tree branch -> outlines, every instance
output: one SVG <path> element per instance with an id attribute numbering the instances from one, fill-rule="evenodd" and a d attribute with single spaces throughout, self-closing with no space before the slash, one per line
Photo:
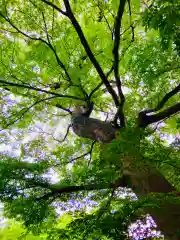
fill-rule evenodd
<path id="1" fill-rule="evenodd" d="M 179 92 L 180 92 L 180 84 L 178 85 L 171 91 L 166 94 L 154 109 L 147 109 L 142 112 L 149 113 L 154 112 L 159 110 L 164 107 L 165 103 L 172 97 Z"/>
<path id="2" fill-rule="evenodd" d="M 103 81 L 101 81 L 92 91 L 89 95 L 89 100 L 95 92 L 98 91 L 99 88 L 103 85 Z M 114 67 L 113 65 L 107 74 L 106 75 L 107 80 L 109 76 L 112 72 L 114 68 Z"/>
<path id="3" fill-rule="evenodd" d="M 89 168 L 92 158 L 92 154 L 94 146 L 96 142 L 97 141 L 93 141 L 91 145 L 91 147 L 89 151 L 90 158 L 88 162 L 88 166 Z"/>
<path id="4" fill-rule="evenodd" d="M 66 75 L 69 81 L 72 82 L 70 77 L 65 66 L 58 56 L 56 51 L 54 47 L 53 47 L 47 34 L 47 29 L 46 29 L 46 33 L 48 41 L 48 42 L 43 39 L 40 37 L 33 37 L 27 34 L 22 31 L 16 26 L 12 23 L 8 16 L 4 16 L 0 11 L 0 16 L 6 21 L 15 29 L 17 30 L 17 32 L 28 38 L 32 40 L 44 42 L 43 43 L 46 45 L 51 49 L 54 54 L 54 55 L 59 66 L 62 68 Z M 44 16 L 43 14 L 43 21 L 45 21 Z M 46 24 L 45 23 L 45 28 L 46 28 Z"/>
<path id="5" fill-rule="evenodd" d="M 130 25 L 132 33 L 132 40 L 131 41 L 133 42 L 135 38 L 134 29 L 134 27 L 132 23 L 132 15 L 131 8 L 131 4 L 130 0 L 128 0 L 128 4 L 130 19 Z"/>
<path id="6" fill-rule="evenodd" d="M 70 127 L 71 129 L 71 124 L 69 124 L 68 129 L 67 127 L 66 133 L 63 138 L 64 139 L 60 140 L 54 137 L 55 136 L 51 133 L 45 132 L 39 127 L 37 128 L 41 130 L 42 131 L 37 133 L 40 133 L 45 134 L 52 137 L 54 141 L 56 141 L 60 143 L 63 143 L 66 139 L 69 133 Z"/>
<path id="7" fill-rule="evenodd" d="M 50 197 L 57 196 L 57 197 L 61 195 L 61 194 L 65 194 L 74 192 L 83 191 L 90 191 L 106 189 L 113 189 L 117 187 L 126 187 L 125 184 L 124 179 L 122 178 L 120 178 L 111 183 L 105 183 L 93 184 L 77 186 L 67 186 L 60 188 L 51 186 L 51 188 L 48 188 L 52 191 L 49 193 L 44 195 L 44 196 L 37 198 L 36 199 L 37 201 L 42 200 L 48 200 Z"/>
<path id="8" fill-rule="evenodd" d="M 45 30 L 46 34 L 46 35 L 48 42 L 48 44 L 51 44 L 48 31 L 48 27 L 47 26 L 45 16 L 43 11 L 42 14 Z"/>
<path id="9" fill-rule="evenodd" d="M 56 6 L 45 0 L 41 0 L 45 3 L 50 6 L 54 8 L 61 13 L 69 18 L 76 31 L 83 46 L 88 56 L 92 63 L 99 75 L 102 81 L 105 85 L 108 91 L 111 95 L 117 108 L 119 106 L 119 102 L 117 94 L 111 86 L 100 65 L 99 64 L 91 50 L 89 45 L 79 24 L 74 16 L 73 12 L 72 11 L 68 0 L 63 0 L 64 4 L 66 8 L 66 12 L 64 12 Z"/>
<path id="10" fill-rule="evenodd" d="M 69 133 L 70 129 L 72 125 L 70 123 L 66 131 L 66 134 L 65 134 L 63 139 L 62 140 L 58 140 L 58 142 L 63 143 L 66 139 Z"/>
<path id="11" fill-rule="evenodd" d="M 61 13 L 66 16 L 67 14 L 67 13 L 61 10 L 57 5 L 53 4 L 53 2 L 50 2 L 46 0 L 40 0 L 43 2 L 52 7 Z"/>
<path id="12" fill-rule="evenodd" d="M 103 9 L 99 3 L 98 1 L 96 6 L 98 7 L 98 8 L 100 12 L 99 16 L 100 15 L 98 22 L 102 22 L 100 21 L 104 18 L 108 28 L 111 34 L 112 41 L 113 39 L 113 30 L 110 25 L 106 17 L 103 12 Z"/>
<path id="13" fill-rule="evenodd" d="M 124 11 L 126 0 L 121 0 L 119 6 L 117 14 L 115 21 L 115 28 L 114 32 L 115 36 L 113 52 L 114 58 L 114 72 L 117 83 L 117 87 L 121 86 L 121 84 L 119 76 L 119 53 L 120 37 L 120 31 L 122 18 Z M 118 91 L 120 91 L 122 90 L 118 88 Z M 119 96 L 121 94 L 120 92 Z"/>
<path id="14" fill-rule="evenodd" d="M 119 96 L 121 101 L 116 115 L 118 115 L 120 119 L 121 125 L 122 127 L 125 126 L 125 122 L 123 110 L 123 106 L 125 101 L 125 99 L 124 95 L 122 91 L 120 78 L 119 73 L 119 54 L 120 36 L 120 30 L 121 26 L 122 18 L 124 12 L 126 0 L 121 0 L 119 6 L 117 14 L 115 21 L 115 29 L 114 33 L 115 37 L 114 44 L 113 52 L 114 58 L 114 73 Z M 115 119 L 116 121 L 116 118 Z"/>
<path id="15" fill-rule="evenodd" d="M 113 30 L 110 25 L 105 15 L 103 15 L 104 18 L 106 23 L 107 23 L 108 28 L 111 33 L 111 37 L 113 41 Z"/>
<path id="16" fill-rule="evenodd" d="M 102 81 L 105 85 L 108 91 L 111 95 L 115 103 L 116 107 L 120 106 L 119 105 L 119 102 L 118 97 L 116 93 L 112 87 L 111 86 L 100 65 L 99 64 L 91 50 L 89 45 L 80 26 L 75 17 L 72 11 L 68 0 L 63 0 L 64 4 L 66 8 L 66 14 L 67 16 L 70 20 L 76 31 L 83 46 L 89 58 L 94 66 L 100 77 Z"/>
<path id="17" fill-rule="evenodd" d="M 0 83 L 6 84 L 6 86 L 11 86 L 23 88 L 33 90 L 38 92 L 42 92 L 48 94 L 53 95 L 58 97 L 67 98 L 78 100 L 84 101 L 85 99 L 78 97 L 69 95 L 65 95 L 54 92 L 49 91 L 38 88 L 24 84 L 20 84 L 7 81 L 3 80 L 0 79 Z"/>
<path id="18" fill-rule="evenodd" d="M 51 97 L 39 100 L 34 103 L 30 106 L 26 108 L 24 108 L 19 112 L 20 116 L 17 116 L 19 117 L 13 120 L 4 127 L 3 130 L 5 129 L 19 120 L 33 107 L 38 104 L 44 101 L 45 101 L 55 98 L 55 96 L 54 96 L 52 97 Z"/>
<path id="19" fill-rule="evenodd" d="M 139 123 L 139 127 L 145 128 L 150 124 L 160 121 L 166 118 L 168 118 L 177 113 L 180 112 L 180 102 L 176 104 L 170 107 L 169 107 L 162 111 L 156 114 L 150 115 L 146 115 L 146 112 L 143 111 L 139 113 L 139 120 L 138 118 Z"/>
<path id="20" fill-rule="evenodd" d="M 58 108 L 59 108 L 71 114 L 72 114 L 72 111 L 69 109 L 65 108 L 61 105 L 59 104 L 54 105 Z"/>
<path id="21" fill-rule="evenodd" d="M 89 166 L 92 156 L 91 157 L 94 145 L 97 141 L 93 141 L 91 145 L 91 147 L 89 151 L 79 156 L 74 158 L 67 162 L 65 163 L 71 163 L 86 156 L 89 155 L 90 155 L 90 159 L 88 163 L 88 167 Z M 60 164 L 55 165 L 57 166 Z"/>

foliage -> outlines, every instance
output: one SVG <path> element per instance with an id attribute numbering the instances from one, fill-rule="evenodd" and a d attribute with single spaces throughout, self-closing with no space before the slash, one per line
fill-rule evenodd
<path id="1" fill-rule="evenodd" d="M 180 2 L 178 1 L 174 2 L 173 0 L 166 0 L 162 1 L 158 0 L 157 1 L 153 1 L 153 3 L 144 11 L 143 16 L 144 24 L 148 27 L 152 28 L 157 29 L 159 30 L 162 41 L 163 46 L 165 47 L 172 46 L 172 40 L 178 52 L 179 52 L 179 33 L 180 35 L 179 28 L 179 23 L 180 25 L 179 18 L 179 10 Z"/>
<path id="2" fill-rule="evenodd" d="M 163 115 L 164 111 L 173 110 L 174 104 L 178 104 L 180 58 L 179 1 L 167 0 L 146 1 L 88 0 L 70 1 L 70 10 L 67 1 L 25 0 L 0 0 L 0 101 L 1 105 L 0 120 L 0 150 L 1 154 L 0 169 L 0 199 L 4 204 L 4 216 L 23 223 L 28 231 L 36 235 L 44 233 L 50 239 L 128 239 L 128 228 L 131 223 L 144 216 L 150 207 L 157 209 L 161 204 L 161 199 L 165 199 L 171 203 L 176 200 L 176 196 L 166 197 L 163 193 L 144 196 L 137 200 L 127 187 L 134 187 L 130 179 L 124 182 L 124 169 L 135 175 L 148 166 L 154 167 L 179 190 L 179 168 L 180 158 L 178 145 L 176 141 L 171 145 L 167 142 L 170 136 L 178 139 L 180 126 L 178 115 L 179 109 Z M 71 113 L 78 104 L 87 104 L 94 101 L 93 117 L 111 122 L 118 127 L 116 139 L 108 144 L 75 136 L 71 127 Z M 142 128 L 140 122 L 140 111 L 149 109 L 143 120 L 159 117 Z M 12 225 L 11 229 L 14 235 L 21 233 L 21 226 Z M 11 231 L 5 228 L 4 233 L 8 238 Z M 176 91 L 169 97 L 168 92 Z M 28 235 L 27 239 L 34 238 Z"/>
<path id="3" fill-rule="evenodd" d="M 27 233 L 26 229 L 24 229 L 20 223 L 8 220 L 7 219 L 4 223 L 4 227 L 1 226 L 0 232 L 0 236 L 2 240 L 7 240 L 11 239 L 16 240 L 22 239 L 33 240 L 45 240 L 46 238 L 46 236 L 45 235 L 39 236 L 35 236 L 31 233 Z"/>

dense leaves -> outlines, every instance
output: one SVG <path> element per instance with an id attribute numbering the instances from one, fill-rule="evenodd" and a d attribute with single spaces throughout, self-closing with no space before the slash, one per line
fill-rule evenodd
<path id="1" fill-rule="evenodd" d="M 21 223 L 30 232 L 27 239 L 144 239 L 154 235 L 156 223 L 150 224 L 145 231 L 138 230 L 133 234 L 128 234 L 130 225 L 150 213 L 161 224 L 160 215 L 166 223 L 164 213 L 159 215 L 159 209 L 167 213 L 170 229 L 173 224 L 173 217 L 169 217 L 174 210 L 171 206 L 179 207 L 179 198 L 175 191 L 179 189 L 179 166 L 180 162 L 179 145 L 179 136 L 180 124 L 178 113 L 180 109 L 179 97 L 180 49 L 180 25 L 179 0 L 134 1 L 126 0 L 71 1 L 23 0 L 0 0 L 0 101 L 1 105 L 0 120 L 1 131 L 0 136 L 0 199 L 4 205 L 4 214 L 6 218 L 12 218 Z M 75 136 L 72 130 L 72 113 L 78 104 L 87 106 L 94 101 L 92 117 L 111 123 L 116 130 L 116 138 L 110 143 L 104 144 L 99 137 L 94 142 L 87 138 Z M 19 224 L 19 230 L 10 225 L 15 237 L 21 237 L 15 231 L 24 231 Z M 3 234 L 9 236 L 9 230 L 5 229 Z M 98 134 L 102 134 L 101 129 L 95 129 Z M 171 230 L 163 233 L 169 237 Z M 159 225 L 161 230 L 167 228 Z M 39 236 L 33 237 L 32 233 Z"/>

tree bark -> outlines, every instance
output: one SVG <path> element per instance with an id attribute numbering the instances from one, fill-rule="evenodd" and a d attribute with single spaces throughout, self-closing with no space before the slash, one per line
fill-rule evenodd
<path id="1" fill-rule="evenodd" d="M 180 204 L 175 202 L 171 202 L 169 201 L 164 197 L 163 196 L 158 207 L 152 208 L 154 207 L 148 207 L 148 209 L 146 209 L 147 213 L 148 213 L 153 217 L 159 228 L 167 239 L 176 240 L 180 239 Z M 131 182 L 132 185 L 130 186 L 136 194 L 137 195 L 139 199 L 151 193 L 170 193 L 176 191 L 176 190 L 167 180 L 163 175 L 154 168 L 150 166 L 146 167 L 146 171 L 134 173 L 130 176 Z"/>
<path id="2" fill-rule="evenodd" d="M 169 193 L 177 191 L 160 172 L 153 166 L 148 164 L 150 163 L 142 164 L 142 168 L 135 169 L 134 161 L 137 160 L 133 157 L 126 156 L 128 157 L 120 158 L 124 166 L 123 168 L 124 176 L 127 176 L 130 181 L 127 181 L 127 187 L 131 188 L 135 193 L 139 199 L 146 196 L 151 193 Z M 160 229 L 167 239 L 176 240 L 180 239 L 180 204 L 176 202 L 168 201 L 165 196 L 161 198 L 160 204 L 158 201 L 158 207 L 149 207 L 144 210 L 152 216 Z M 72 119 L 72 124 L 74 132 L 80 137 L 83 137 L 99 141 L 106 143 L 110 143 L 115 137 L 117 130 L 110 123 L 101 121 L 97 119 L 89 118 L 82 116 L 77 116 Z"/>
<path id="3" fill-rule="evenodd" d="M 112 123 L 102 121 L 100 120 L 79 115 L 72 118 L 72 125 L 74 133 L 80 137 L 88 138 L 89 139 L 98 141 L 102 142 L 107 143 L 111 142 L 115 137 L 115 134 L 117 130 L 110 124 Z"/>

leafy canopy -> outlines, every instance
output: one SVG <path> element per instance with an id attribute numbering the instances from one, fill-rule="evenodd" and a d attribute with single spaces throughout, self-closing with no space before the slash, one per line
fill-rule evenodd
<path id="1" fill-rule="evenodd" d="M 138 112 L 146 108 L 154 109 L 165 94 L 177 86 L 179 82 L 179 75 L 180 61 L 179 57 L 180 47 L 179 13 L 180 1 L 167 0 L 145 1 L 120 1 L 124 7 L 120 27 L 120 45 L 116 52 L 116 32 L 115 23 L 119 1 L 115 0 L 88 0 L 69 1 L 72 11 L 79 25 L 75 21 L 70 11 L 69 19 L 66 15 L 68 1 L 24 0 L 1 0 L 0 9 L 0 93 L 1 109 L 0 118 L 1 129 L 0 198 L 4 205 L 5 216 L 23 222 L 26 227 L 34 233 L 46 232 L 48 239 L 86 239 L 117 239 L 117 237 L 127 237 L 127 230 L 130 223 L 142 215 L 142 209 L 151 206 L 157 207 L 159 199 L 151 196 L 138 201 L 126 194 L 126 200 L 121 197 L 124 191 L 116 181 L 122 173 L 124 165 L 119 159 L 123 159 L 128 156 L 133 156 L 134 161 L 130 168 L 131 172 L 144 167 L 149 163 L 158 168 L 173 184 L 179 188 L 179 158 L 178 149 L 167 144 L 163 137 L 172 134 L 179 134 L 180 123 L 177 114 L 165 121 L 160 129 L 154 131 L 149 127 L 145 132 L 137 127 Z M 119 75 L 126 102 L 122 101 L 123 97 L 120 91 L 121 101 L 127 125 L 125 129 L 120 129 L 117 137 L 110 145 L 105 145 L 75 136 L 70 127 L 70 115 L 75 106 L 93 101 L 95 105 L 93 113 L 96 118 L 112 120 L 116 112 L 116 91 L 110 93 L 108 85 L 115 86 Z M 166 107 L 178 102 L 179 96 L 174 94 L 166 103 Z M 82 36 L 82 32 L 93 54 L 91 55 Z M 72 208 L 78 203 L 79 210 Z M 76 31 L 80 25 L 82 31 Z"/>

